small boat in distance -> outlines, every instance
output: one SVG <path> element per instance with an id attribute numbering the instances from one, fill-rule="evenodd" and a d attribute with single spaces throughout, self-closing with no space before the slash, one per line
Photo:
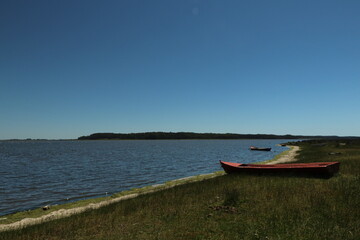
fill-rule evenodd
<path id="1" fill-rule="evenodd" d="M 315 175 L 328 177 L 332 176 L 339 171 L 340 162 L 325 162 L 303 163 L 299 163 L 277 164 L 245 164 L 228 162 L 220 161 L 222 167 L 226 173 L 253 173 L 258 174 L 269 173 L 273 174 L 282 173 L 291 173 L 298 174 Z"/>
<path id="2" fill-rule="evenodd" d="M 271 151 L 271 148 L 260 148 L 252 146 L 251 145 L 250 150 L 263 151 Z"/>

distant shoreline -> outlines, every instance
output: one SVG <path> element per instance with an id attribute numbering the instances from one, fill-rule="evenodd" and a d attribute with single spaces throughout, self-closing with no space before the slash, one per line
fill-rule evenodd
<path id="1" fill-rule="evenodd" d="M 94 133 L 87 136 L 81 136 L 77 138 L 71 139 L 55 139 L 35 138 L 13 139 L 0 139 L 0 142 L 5 141 L 73 141 L 82 140 L 80 141 L 89 140 L 249 140 L 254 139 L 259 140 L 263 139 L 266 140 L 275 139 L 296 140 L 317 139 L 321 140 L 352 139 L 360 139 L 360 136 L 347 136 L 325 135 L 295 135 L 287 134 L 283 135 L 271 134 L 248 134 L 226 133 L 206 133 L 184 132 L 159 132 L 151 132 L 129 133 Z"/>
<path id="2" fill-rule="evenodd" d="M 144 132 L 142 133 L 94 133 L 90 135 L 86 136 L 82 136 L 77 139 L 80 140 L 203 140 L 201 139 L 207 140 L 214 139 L 223 140 L 230 139 L 228 140 L 243 139 L 300 139 L 298 140 L 307 139 L 331 139 L 354 138 L 360 138 L 360 137 L 354 137 L 324 136 L 314 136 L 292 135 L 288 134 L 284 135 L 266 134 L 246 134 L 224 133 L 205 133 L 183 132 Z"/>

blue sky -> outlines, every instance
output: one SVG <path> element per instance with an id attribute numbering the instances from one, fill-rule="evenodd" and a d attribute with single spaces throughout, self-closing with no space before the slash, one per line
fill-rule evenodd
<path id="1" fill-rule="evenodd" d="M 306 0 L 243 1 L 183 0 L 121 1 L 15 0 L 0 2 L 0 139 L 25 138 L 70 139 L 97 132 L 113 132 L 122 133 L 156 131 L 180 131 L 230 133 L 249 133 L 360 136 L 360 1 Z"/>

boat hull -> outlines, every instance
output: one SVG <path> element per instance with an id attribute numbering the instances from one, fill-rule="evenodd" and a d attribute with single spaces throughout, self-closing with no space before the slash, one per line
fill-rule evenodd
<path id="1" fill-rule="evenodd" d="M 271 148 L 262 148 L 254 147 L 250 147 L 250 150 L 255 151 L 271 151 Z"/>
<path id="2" fill-rule="evenodd" d="M 267 164 L 269 165 L 261 164 L 245 164 L 235 163 L 220 161 L 221 165 L 226 173 L 239 173 L 262 174 L 295 174 L 308 175 L 319 176 L 330 177 L 339 171 L 340 163 L 338 162 L 327 162 L 305 163 L 279 164 Z"/>

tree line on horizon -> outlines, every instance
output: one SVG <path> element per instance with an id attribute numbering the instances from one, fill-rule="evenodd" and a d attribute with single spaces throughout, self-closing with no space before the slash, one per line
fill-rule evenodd
<path id="1" fill-rule="evenodd" d="M 292 135 L 288 134 L 284 135 L 266 134 L 246 134 L 224 133 L 205 133 L 183 132 L 145 132 L 143 133 L 95 133 L 88 136 L 82 136 L 77 139 L 80 140 L 141 140 L 174 139 L 237 139 L 295 139 L 334 138 L 340 138 L 335 136 L 310 136 Z"/>

